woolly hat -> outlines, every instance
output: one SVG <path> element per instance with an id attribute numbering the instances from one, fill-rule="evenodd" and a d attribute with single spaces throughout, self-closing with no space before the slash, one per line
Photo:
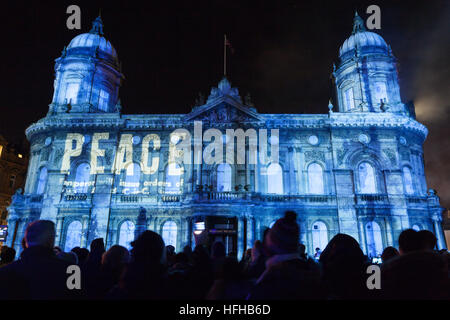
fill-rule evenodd
<path id="1" fill-rule="evenodd" d="M 275 246 L 280 253 L 293 253 L 298 251 L 299 239 L 299 234 L 300 232 L 299 227 L 296 221 L 297 215 L 294 211 L 286 211 L 284 217 L 277 220 L 273 226 L 269 231 L 268 236 L 270 240 Z"/>

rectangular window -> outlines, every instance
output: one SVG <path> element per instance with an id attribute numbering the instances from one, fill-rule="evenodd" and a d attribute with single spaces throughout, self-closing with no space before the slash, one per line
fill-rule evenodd
<path id="1" fill-rule="evenodd" d="M 345 104 L 347 108 L 347 110 L 350 110 L 354 108 L 355 107 L 354 103 L 353 88 L 348 88 L 350 89 L 345 90 L 344 94 Z"/>
<path id="2" fill-rule="evenodd" d="M 106 112 L 108 111 L 109 93 L 102 89 L 101 88 L 99 95 L 99 104 L 98 108 Z"/>
<path id="3" fill-rule="evenodd" d="M 77 83 L 68 83 L 66 88 L 66 92 L 65 96 L 66 102 L 71 104 L 75 104 L 77 103 L 77 99 L 79 88 L 79 84 Z"/>

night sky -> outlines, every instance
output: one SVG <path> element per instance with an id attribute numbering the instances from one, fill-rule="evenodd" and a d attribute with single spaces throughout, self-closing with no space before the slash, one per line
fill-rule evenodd
<path id="1" fill-rule="evenodd" d="M 450 128 L 450 1 L 294 1 L 197 1 L 170 1 L 132 2 L 96 1 L 58 1 L 42 3 L 35 1 L 10 1 L 2 4 L 0 19 L 2 26 L 0 58 L 2 115 L 0 119 L 0 133 L 13 143 L 22 144 L 26 127 L 46 115 L 53 93 L 54 61 L 74 36 L 90 30 L 92 21 L 101 9 L 105 35 L 117 50 L 126 77 L 120 92 L 124 113 L 188 113 L 200 91 L 207 97 L 211 88 L 221 79 L 223 71 L 223 35 L 226 33 L 235 51 L 229 58 L 228 76 L 233 86 L 238 87 L 242 97 L 249 92 L 258 111 L 262 113 L 326 113 L 328 98 L 335 98 L 330 78 L 333 62 L 338 62 L 338 49 L 351 32 L 355 8 L 365 20 L 367 5 L 376 4 L 381 7 L 381 34 L 390 45 L 399 61 L 401 94 L 404 102 L 414 100 L 418 119 L 428 127 L 430 132 L 425 145 L 425 162 L 428 186 L 437 189 L 444 207 L 450 206 Z M 72 4 L 80 5 L 82 15 L 82 30 L 68 30 L 66 26 L 66 7 Z"/>

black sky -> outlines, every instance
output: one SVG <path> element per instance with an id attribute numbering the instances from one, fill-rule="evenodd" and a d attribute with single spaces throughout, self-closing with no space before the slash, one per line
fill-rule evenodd
<path id="1" fill-rule="evenodd" d="M 221 79 L 223 66 L 223 34 L 227 34 L 235 50 L 229 61 L 229 77 L 233 85 L 238 87 L 242 96 L 250 92 L 258 111 L 264 113 L 327 113 L 327 100 L 335 95 L 329 77 L 333 62 L 337 62 L 339 45 L 351 34 L 354 9 L 365 19 L 367 5 L 376 4 L 381 8 L 381 34 L 390 45 L 399 61 L 400 82 L 403 101 L 415 100 L 419 120 L 428 126 L 430 133 L 425 145 L 425 162 L 429 187 L 436 188 L 444 206 L 450 207 L 450 141 L 449 137 L 450 101 L 450 1 L 295 1 L 169 1 L 56 1 L 52 2 L 20 1 L 3 4 L 0 19 L 2 27 L 0 58 L 1 82 L 0 96 L 3 110 L 0 120 L 0 133 L 12 142 L 19 143 L 23 140 L 25 127 L 45 116 L 53 94 L 54 61 L 74 36 L 90 30 L 92 21 L 101 9 L 105 34 L 117 50 L 126 79 L 120 92 L 124 113 L 188 113 L 200 91 L 207 96 L 210 90 Z M 67 30 L 66 25 L 66 7 L 72 4 L 80 5 L 82 13 L 82 30 Z"/>

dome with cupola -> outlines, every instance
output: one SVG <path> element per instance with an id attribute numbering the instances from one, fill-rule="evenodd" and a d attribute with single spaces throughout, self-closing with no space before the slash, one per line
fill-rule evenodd
<path id="1" fill-rule="evenodd" d="M 117 52 L 112 45 L 104 36 L 103 29 L 103 24 L 100 16 L 94 20 L 92 28 L 89 33 L 84 33 L 79 35 L 72 39 L 70 43 L 66 49 L 68 55 L 87 55 L 93 55 L 97 54 L 99 58 L 102 58 L 108 60 L 113 60 L 116 64 L 118 60 Z"/>
<path id="2" fill-rule="evenodd" d="M 355 12 L 353 31 L 350 37 L 346 39 L 342 45 L 339 50 L 339 56 L 341 57 L 350 52 L 353 56 L 357 48 L 361 53 L 389 53 L 389 47 L 385 41 L 381 36 L 376 33 L 368 31 L 365 26 L 362 18 Z"/>

